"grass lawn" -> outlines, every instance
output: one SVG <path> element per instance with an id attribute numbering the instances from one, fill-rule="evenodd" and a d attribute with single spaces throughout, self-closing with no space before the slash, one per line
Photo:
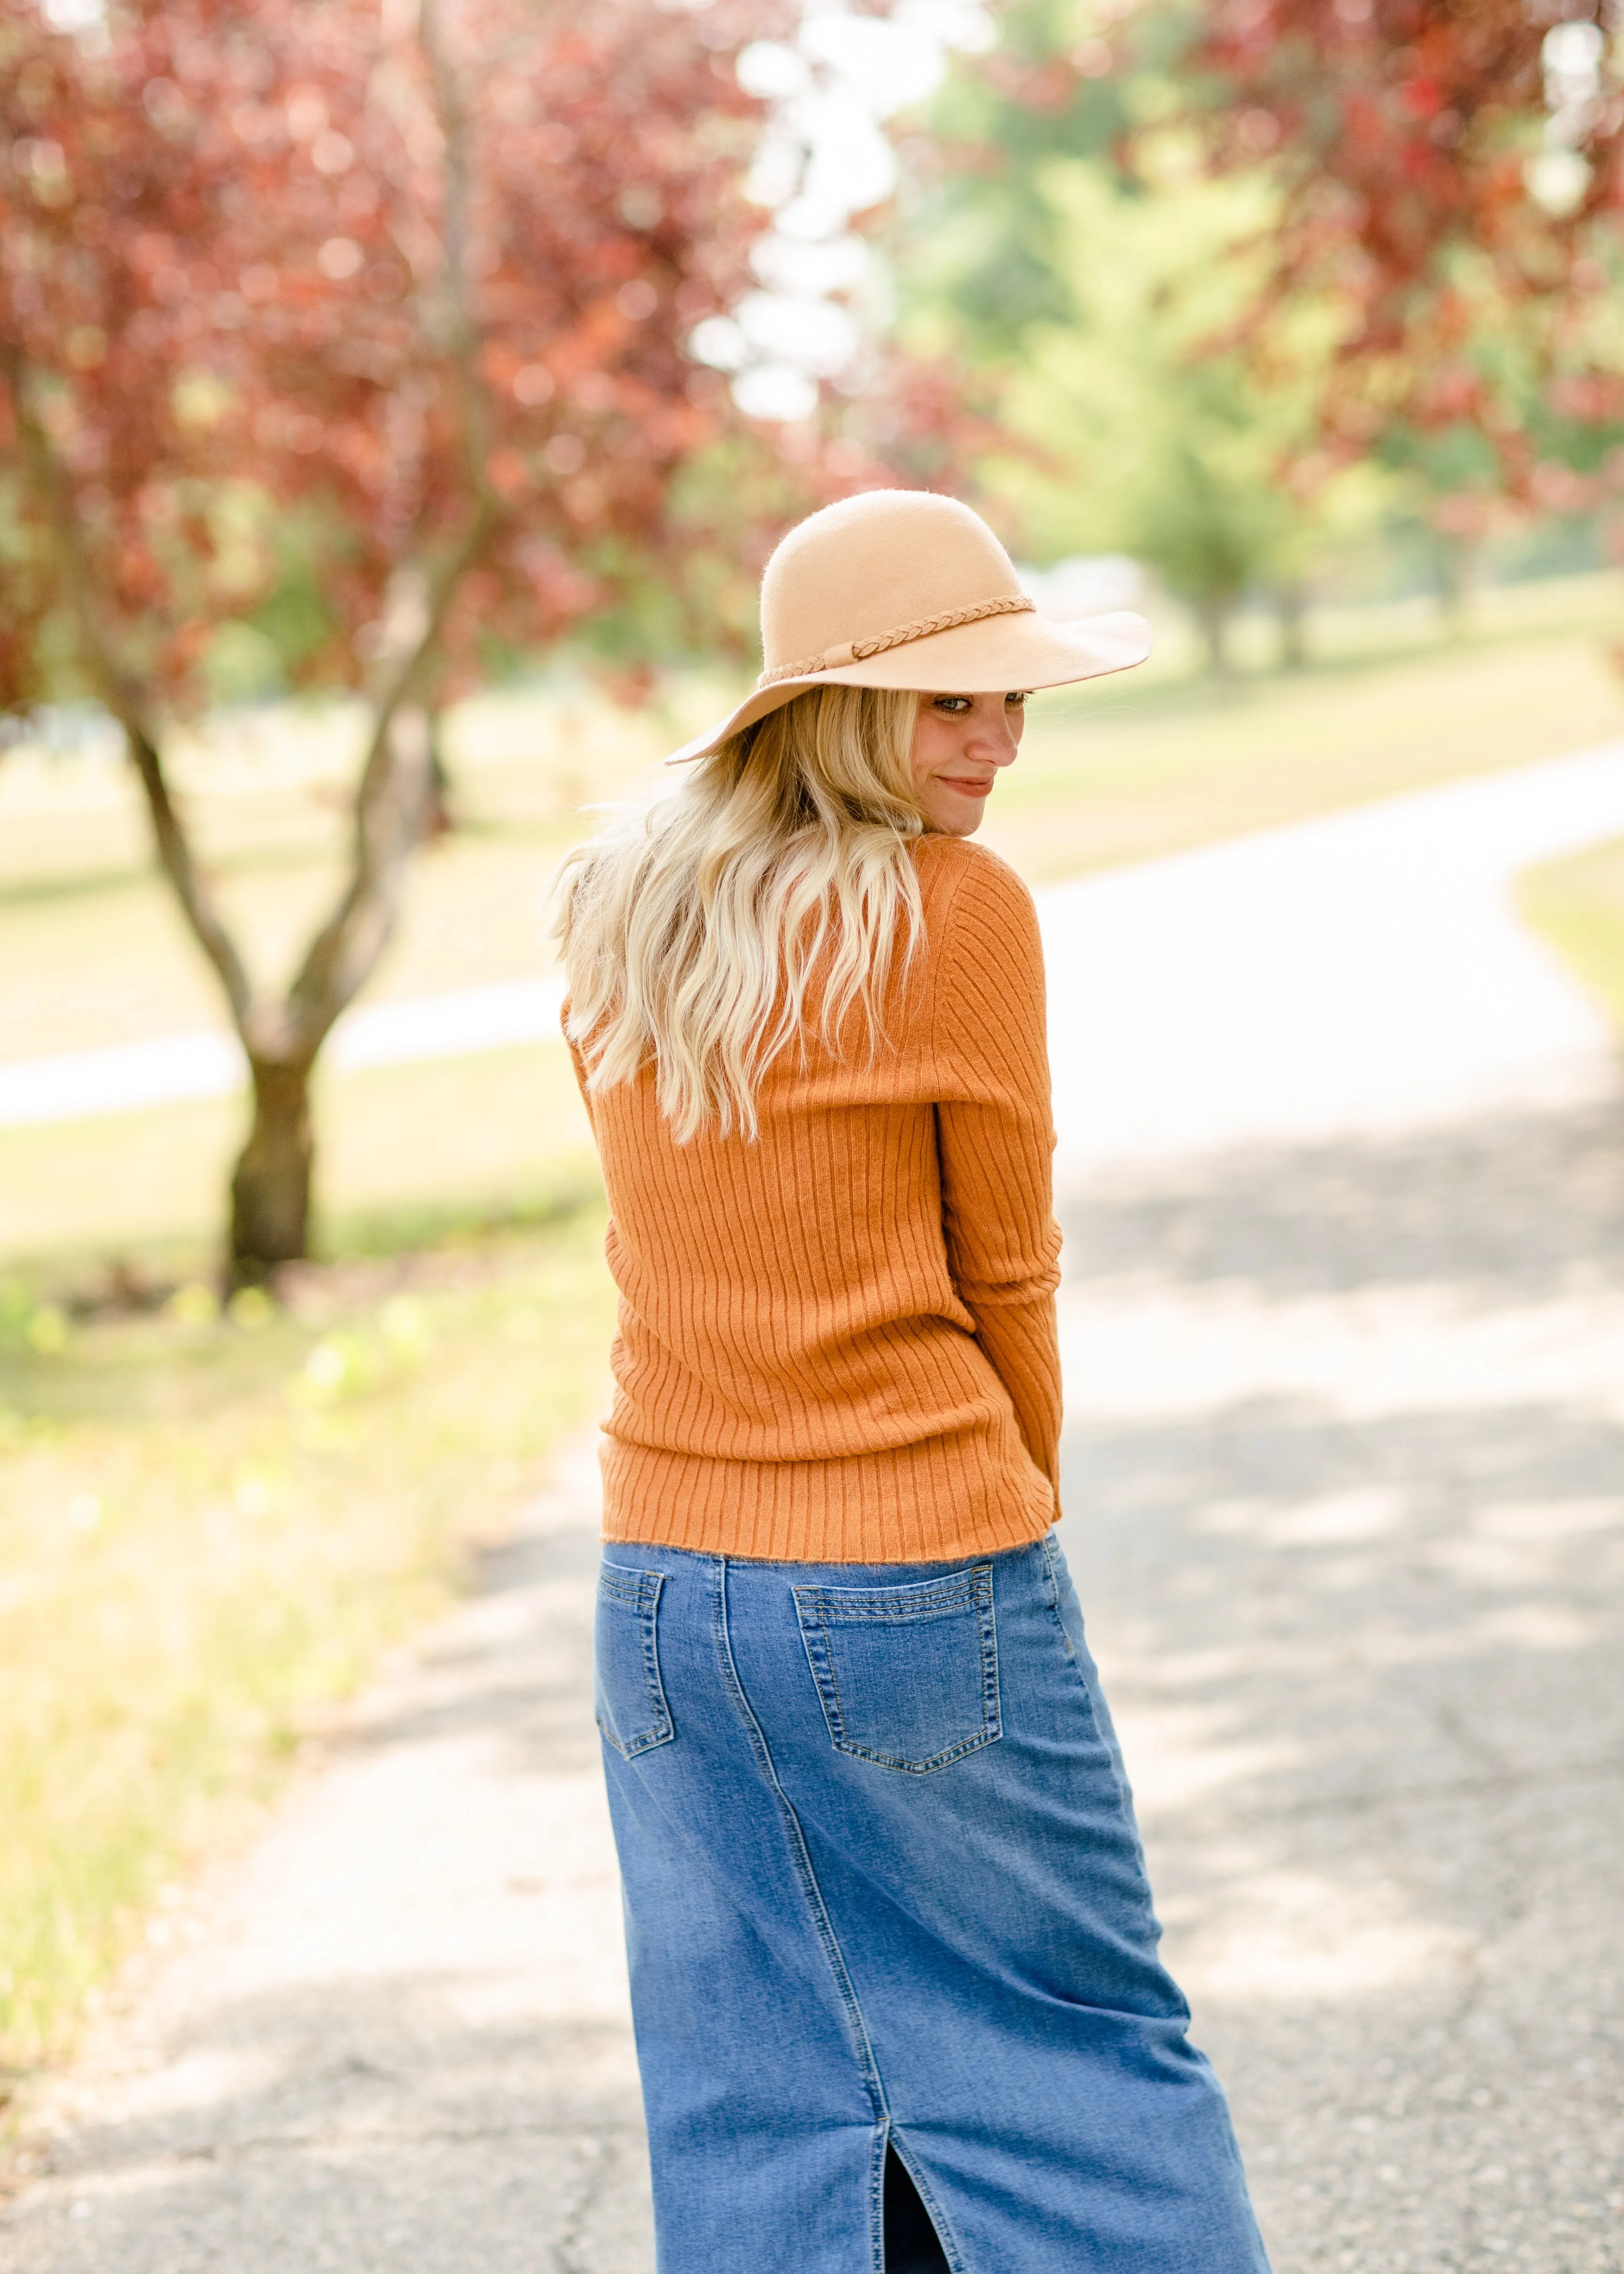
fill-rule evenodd
<path id="1" fill-rule="evenodd" d="M 561 1432 L 581 1424 L 600 1397 L 610 1326 L 599 1203 L 589 1198 L 546 1222 L 489 1236 L 449 1225 L 431 1246 L 309 1269 L 281 1310 L 254 1297 L 222 1319 L 205 1285 L 189 1284 L 151 1314 L 71 1314 L 11 1289 L 0 1313 L 0 2079 L 63 2051 L 77 2013 L 197 1852 L 273 1788 L 292 1747 L 396 1638 L 445 1599 L 470 1543 L 500 1535 Z M 344 1245 L 395 1244 L 424 1225 L 373 1219 L 337 1230 Z"/>
<path id="2" fill-rule="evenodd" d="M 1533 869 L 1520 882 L 1519 904 L 1525 919 L 1559 951 L 1624 1033 L 1624 840 L 1619 840 Z"/>

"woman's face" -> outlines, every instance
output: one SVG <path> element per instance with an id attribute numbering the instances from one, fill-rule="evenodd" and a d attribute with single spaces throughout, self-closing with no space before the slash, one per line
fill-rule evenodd
<path id="1" fill-rule="evenodd" d="M 921 810 L 932 832 L 967 838 L 978 828 L 998 771 L 1015 762 L 1024 723 L 1024 693 L 965 695 L 921 693 L 912 748 L 913 779 Z"/>

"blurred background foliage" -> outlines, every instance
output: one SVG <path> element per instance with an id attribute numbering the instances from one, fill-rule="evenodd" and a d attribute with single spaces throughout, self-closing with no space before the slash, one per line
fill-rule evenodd
<path id="1" fill-rule="evenodd" d="M 991 418 L 1019 455 L 988 451 L 976 469 L 1025 553 L 1041 564 L 1080 553 L 1124 553 L 1147 564 L 1201 622 L 1209 666 L 1223 671 L 1228 627 L 1243 602 L 1275 609 L 1285 663 L 1299 662 L 1309 594 L 1386 593 L 1428 583 L 1453 612 L 1488 553 L 1498 574 L 1598 566 L 1610 556 L 1621 429 L 1613 62 L 1583 8 L 1485 10 L 1472 17 L 1400 5 L 1197 6 L 1180 0 L 1129 9 L 1026 0 L 1002 16 L 997 71 L 959 65 L 935 104 L 913 177 L 888 223 L 901 336 L 973 370 Z M 1561 117 L 1538 63 L 1549 30 L 1598 41 L 1574 132 L 1605 145 L 1582 162 L 1600 207 L 1545 210 L 1531 193 L 1529 153 Z M 1489 138 L 1477 177 L 1461 177 L 1469 121 L 1444 103 L 1447 69 Z M 1477 224 L 1509 204 L 1525 228 L 1510 250 Z"/>
<path id="2" fill-rule="evenodd" d="M 540 901 L 559 855 L 753 675 L 758 568 L 781 528 L 820 500 L 885 479 L 957 488 L 988 511 L 1057 613 L 1142 604 L 1159 636 L 1144 673 L 1041 702 L 985 832 L 1033 880 L 1077 874 L 1618 736 L 1624 711 L 1616 523 L 1624 471 L 1618 28 L 1579 1 L 1440 11 L 1411 0 L 1013 0 L 992 20 L 955 0 L 901 0 L 890 14 L 597 0 L 563 26 L 518 0 L 422 12 L 415 35 L 368 6 L 274 6 L 0 4 L 0 2072 L 57 2054 L 124 1949 L 163 1930 L 164 1890 L 274 1788 L 281 1765 L 541 1488 L 554 1445 L 598 1408 L 610 1311 L 590 1139 L 561 1047 L 524 1033 L 437 1055 L 351 1050 L 347 1005 L 478 1018 L 550 975 Z M 1605 846 L 1528 878 L 1524 909 L 1624 1017 L 1624 855 Z M 259 1095 L 246 1135 L 242 1090 L 138 1074 L 235 1032 Z M 244 1207 L 244 1161 L 269 1131 L 286 1209 Z M 41 1068 L 90 1106 L 9 1110 Z"/>

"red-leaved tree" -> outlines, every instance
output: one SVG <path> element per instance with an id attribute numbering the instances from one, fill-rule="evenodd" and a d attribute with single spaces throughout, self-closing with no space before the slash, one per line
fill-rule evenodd
<path id="1" fill-rule="evenodd" d="M 1575 505 L 1592 494 L 1573 486 L 1574 425 L 1611 428 L 1624 412 L 1624 386 L 1596 320 L 1617 285 L 1613 242 L 1624 197 L 1624 87 L 1594 0 L 1197 0 L 1180 67 L 1208 154 L 1227 169 L 1267 167 L 1282 200 L 1259 313 L 1297 296 L 1315 296 L 1336 310 L 1341 339 L 1321 403 L 1324 437 L 1335 450 L 1355 455 L 1400 424 L 1420 434 L 1470 428 L 1488 444 L 1500 486 L 1535 501 Z"/>
<path id="2" fill-rule="evenodd" d="M 29 0 L 0 4 L 0 503 L 9 518 L 0 617 L 0 712 L 49 692 L 46 633 L 68 626 L 80 677 L 122 725 L 145 794 L 162 866 L 222 986 L 252 1077 L 252 1123 L 231 1183 L 231 1273 L 252 1280 L 306 1251 L 312 1148 L 308 1085 L 319 1049 L 388 938 L 408 855 L 423 832 L 429 767 L 428 712 L 490 630 L 531 647 L 614 603 L 655 559 L 679 590 L 684 555 L 717 535 L 671 510 L 674 478 L 733 423 L 725 383 L 682 352 L 690 328 L 737 296 L 761 216 L 739 189 L 758 120 L 733 70 L 739 45 L 778 26 L 778 0 L 710 0 L 702 15 L 635 0 L 561 12 L 509 0 L 118 0 L 77 34 Z M 164 768 L 168 723 L 200 702 L 210 641 L 273 591 L 294 528 L 320 605 L 295 664 L 300 678 L 362 689 L 370 708 L 346 882 L 284 994 L 256 986 L 195 858 Z"/>

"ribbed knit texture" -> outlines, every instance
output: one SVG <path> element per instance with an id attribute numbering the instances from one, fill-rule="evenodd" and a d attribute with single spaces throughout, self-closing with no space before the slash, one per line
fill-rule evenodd
<path id="1" fill-rule="evenodd" d="M 965 840 L 929 836 L 916 847 L 926 931 L 911 975 L 890 990 L 886 1040 L 872 1057 L 860 1017 L 831 1053 L 814 1034 L 771 1068 L 758 1095 L 761 1135 L 673 1142 L 655 1103 L 653 1073 L 588 1099 L 612 1208 L 606 1255 L 621 1298 L 613 1360 L 616 1390 L 604 1458 L 605 1536 L 748 1557 L 810 1562 L 925 1562 L 1000 1548 L 1040 1536 L 1056 1517 L 1061 1400 L 1055 1306 L 1060 1234 L 1051 1212 L 1051 1126 L 1041 942 L 1030 893 L 1001 860 Z"/>

